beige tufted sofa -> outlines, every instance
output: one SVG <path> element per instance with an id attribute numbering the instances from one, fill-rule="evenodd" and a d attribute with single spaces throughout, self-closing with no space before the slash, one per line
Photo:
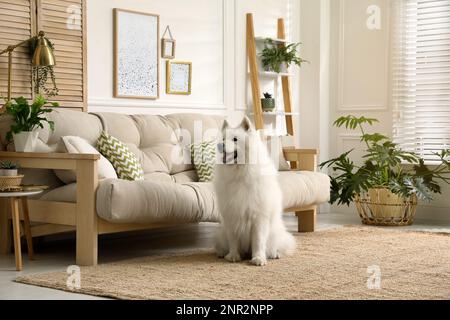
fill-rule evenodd
<path id="1" fill-rule="evenodd" d="M 32 227 L 33 237 L 76 230 L 77 241 L 77 265 L 97 265 L 97 247 L 98 235 L 125 231 L 145 229 L 183 223 L 218 222 L 218 211 L 211 183 L 199 183 L 194 166 L 185 161 L 184 146 L 192 141 L 179 138 L 177 132 L 182 128 L 192 139 L 201 132 L 202 139 L 207 132 L 218 131 L 224 118 L 197 114 L 177 114 L 166 116 L 138 115 L 132 116 L 112 113 L 90 114 L 67 110 L 57 110 L 50 115 L 56 126 L 56 131 L 42 130 L 40 134 L 39 152 L 29 154 L 8 152 L 8 146 L 3 146 L 4 151 L 0 152 L 0 160 L 12 160 L 20 164 L 26 177 L 25 184 L 45 184 L 51 187 L 46 193 L 30 201 L 31 222 L 38 223 Z M 330 186 L 328 176 L 316 172 L 317 151 L 288 149 L 283 152 L 287 160 L 291 162 L 293 170 L 280 172 L 279 177 L 286 212 L 294 212 L 299 220 L 299 232 L 314 231 L 316 205 L 328 201 Z M 139 158 L 145 173 L 145 180 L 132 182 L 116 179 L 97 180 L 98 155 L 78 154 L 67 154 L 62 143 L 62 136 L 80 136 L 94 146 L 103 129 L 126 144 Z M 5 252 L 9 245 L 9 217 L 7 209 L 3 203 L 0 215 L 0 249 Z M 77 182 L 65 184 L 55 175 L 62 170 L 76 171 Z M 2 141 L 10 125 L 10 121 L 3 116 L 0 126 Z"/>

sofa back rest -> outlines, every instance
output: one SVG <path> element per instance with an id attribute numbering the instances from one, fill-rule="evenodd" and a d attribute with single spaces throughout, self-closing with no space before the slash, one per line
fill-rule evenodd
<path id="1" fill-rule="evenodd" d="M 224 117 L 198 114 L 174 114 L 166 116 L 148 115 L 127 115 L 115 113 L 104 113 L 90 114 L 64 109 L 57 109 L 48 115 L 49 120 L 55 121 L 55 132 L 50 131 L 47 125 L 39 134 L 40 139 L 37 152 L 66 152 L 61 137 L 66 136 L 80 136 L 86 140 L 95 147 L 102 131 L 106 130 L 109 134 L 124 142 L 139 159 L 146 175 L 173 175 L 194 170 L 193 166 L 189 163 L 190 155 L 186 147 L 192 143 L 215 139 L 223 123 Z M 0 120 L 0 132 L 2 144 L 2 150 L 14 150 L 12 145 L 7 146 L 5 136 L 11 126 L 12 120 L 7 116 L 2 116 Z M 196 175 L 189 174 L 187 179 L 194 180 Z"/>
<path id="2" fill-rule="evenodd" d="M 224 118 L 219 116 L 212 116 L 197 114 L 174 114 L 166 116 L 146 115 L 135 115 L 131 116 L 112 113 L 100 113 L 96 115 L 102 120 L 104 128 L 108 133 L 125 143 L 130 149 L 134 153 L 138 156 L 142 164 L 145 174 L 161 173 L 170 175 L 174 175 L 194 169 L 192 165 L 189 163 L 190 157 L 186 147 L 192 143 L 216 138 Z"/>

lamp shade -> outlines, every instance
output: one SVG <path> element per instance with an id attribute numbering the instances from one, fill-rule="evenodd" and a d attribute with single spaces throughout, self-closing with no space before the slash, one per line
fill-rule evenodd
<path id="1" fill-rule="evenodd" d="M 54 54 L 52 49 L 48 41 L 45 37 L 45 35 L 42 31 L 41 33 L 39 33 L 37 45 L 34 54 L 32 61 L 32 65 L 38 67 L 42 67 L 53 66 L 56 64 Z"/>

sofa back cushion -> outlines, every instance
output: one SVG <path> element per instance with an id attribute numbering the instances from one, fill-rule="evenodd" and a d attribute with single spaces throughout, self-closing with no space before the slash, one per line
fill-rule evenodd
<path id="1" fill-rule="evenodd" d="M 175 177 L 182 173 L 189 171 L 195 171 L 194 167 L 191 163 L 191 157 L 189 147 L 192 143 L 197 142 L 212 140 L 216 138 L 223 122 L 223 117 L 217 116 L 210 116 L 198 114 L 174 114 L 166 116 L 146 115 L 135 115 L 131 116 L 108 113 L 97 114 L 102 121 L 106 132 L 115 137 L 127 145 L 130 150 L 138 157 L 142 165 L 146 177 L 154 173 L 171 175 L 176 181 Z M 187 174 L 188 177 L 196 177 L 196 175 Z M 185 174 L 182 178 L 186 178 Z"/>

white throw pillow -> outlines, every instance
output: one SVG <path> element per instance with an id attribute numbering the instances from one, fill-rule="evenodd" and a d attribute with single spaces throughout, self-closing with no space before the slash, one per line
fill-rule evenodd
<path id="1" fill-rule="evenodd" d="M 282 140 L 281 137 L 273 136 L 267 136 L 264 141 L 265 141 L 269 154 L 269 155 L 274 163 L 275 167 L 280 171 L 290 171 L 291 169 L 289 164 L 284 156 Z"/>
<path id="2" fill-rule="evenodd" d="M 68 153 L 79 154 L 100 154 L 100 159 L 98 165 L 98 171 L 99 179 L 117 179 L 118 177 L 116 172 L 112 164 L 91 145 L 84 139 L 80 137 L 74 136 L 65 136 L 61 138 L 66 149 Z M 68 170 L 55 170 L 55 174 L 57 175 L 60 180 L 67 184 L 72 183 L 76 181 L 76 172 Z"/>

